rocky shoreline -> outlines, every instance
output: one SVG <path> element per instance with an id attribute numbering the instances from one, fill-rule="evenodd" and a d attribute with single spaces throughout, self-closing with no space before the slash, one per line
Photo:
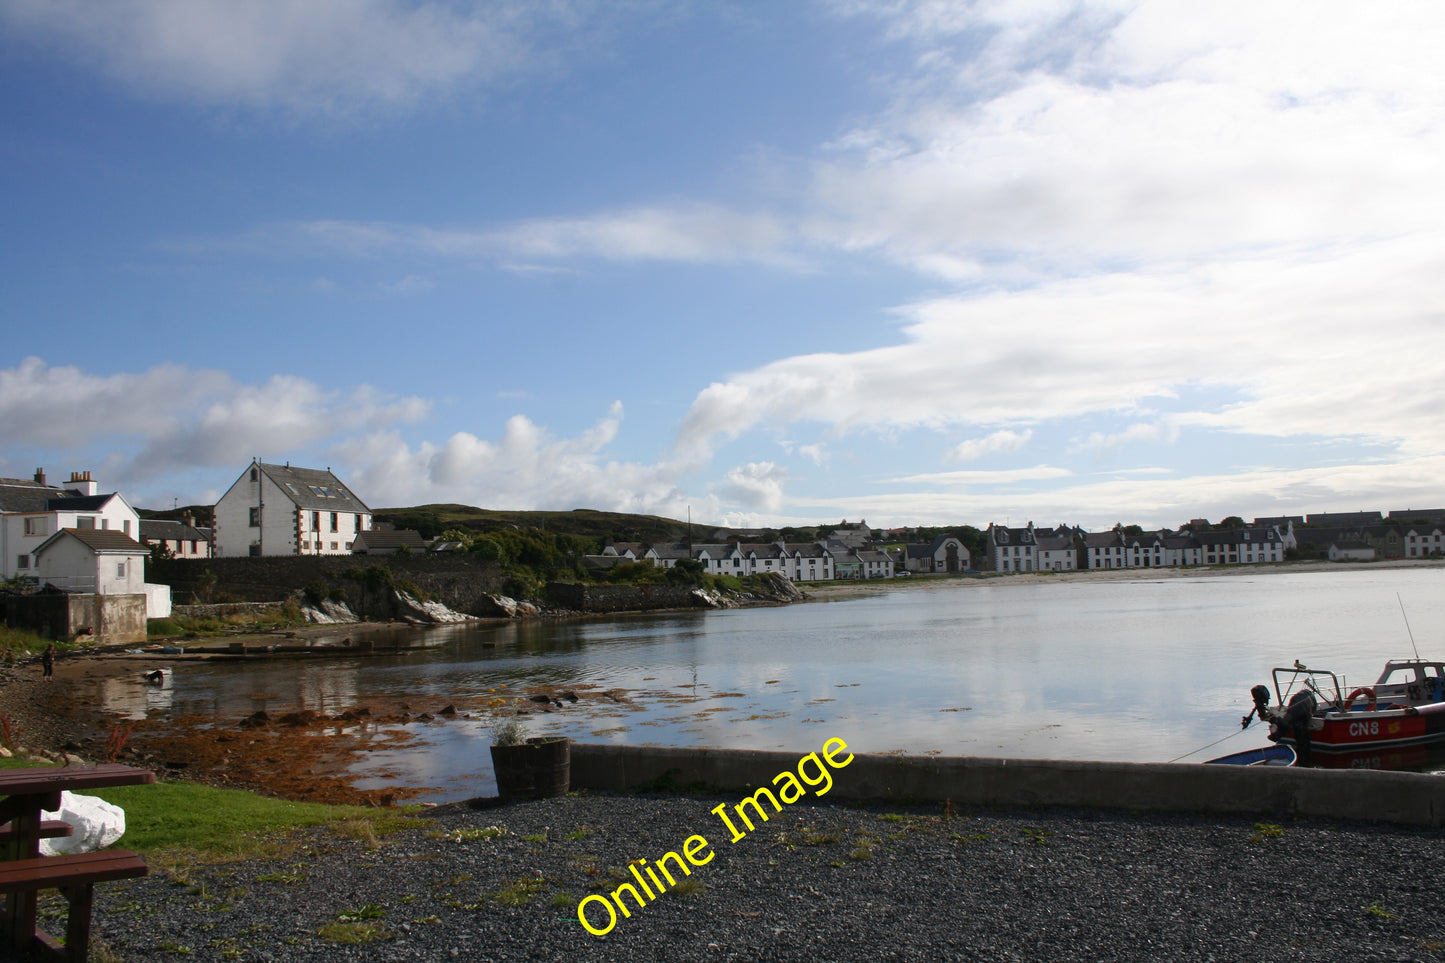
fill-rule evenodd
<path id="1" fill-rule="evenodd" d="M 711 810 L 723 797 L 575 795 L 484 810 L 445 806 L 427 825 L 371 841 L 331 830 L 308 831 L 271 858 L 205 865 L 101 887 L 97 929 L 106 944 L 126 961 L 173 953 L 199 960 L 466 960 L 989 961 L 1445 961 L 1445 852 L 1438 835 L 1386 826 L 1293 820 L 1276 824 L 1235 817 L 1148 815 L 1065 809 L 961 812 L 936 808 L 792 806 L 734 844 Z M 713 857 L 686 878 L 687 886 L 636 906 L 605 936 L 592 936 L 578 921 L 577 902 L 635 882 L 628 864 L 641 859 L 650 867 L 693 835 L 706 836 Z M 599 899 L 587 907 L 596 929 L 608 924 Z"/>

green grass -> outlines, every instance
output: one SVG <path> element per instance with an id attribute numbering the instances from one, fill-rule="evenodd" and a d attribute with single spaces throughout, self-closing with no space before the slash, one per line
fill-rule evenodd
<path id="1" fill-rule="evenodd" d="M 125 848 L 149 854 L 170 850 L 186 853 L 198 858 L 221 858 L 276 851 L 279 836 L 295 830 L 324 825 L 343 825 L 353 837 L 356 824 L 364 821 L 372 834 L 383 835 L 403 828 L 424 826 L 427 821 L 392 810 L 285 801 L 238 790 L 222 789 L 181 781 L 145 785 L 112 787 L 91 792 L 126 811 L 126 832 L 122 841 Z M 11 759 L 0 759 L 0 768 L 13 768 L 33 763 Z"/>

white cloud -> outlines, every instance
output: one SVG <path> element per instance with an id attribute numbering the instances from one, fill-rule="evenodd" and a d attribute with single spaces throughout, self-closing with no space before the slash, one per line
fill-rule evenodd
<path id="1" fill-rule="evenodd" d="M 1241 473 L 1090 481 L 1059 487 L 1041 487 L 1012 492 L 963 487 L 834 498 L 809 498 L 820 511 L 847 517 L 864 514 L 876 525 L 912 524 L 939 525 L 1032 520 L 1040 524 L 1078 524 L 1090 529 L 1103 529 L 1121 521 L 1150 528 L 1175 527 L 1193 518 L 1255 517 L 1316 512 L 1399 508 L 1438 503 L 1445 455 L 1406 459 L 1392 464 L 1363 463 L 1298 469 L 1263 469 Z"/>
<path id="2" fill-rule="evenodd" d="M 1065 468 L 1047 465 L 1040 465 L 1027 468 L 991 470 L 966 470 L 917 474 L 899 477 L 891 481 L 900 484 L 923 484 L 954 487 L 985 487 L 1035 481 L 1051 481 L 1069 477 L 1074 473 Z"/>
<path id="3" fill-rule="evenodd" d="M 535 70 L 552 56 L 535 35 L 545 26 L 574 26 L 567 3 L 493 2 L 466 5 L 420 0 L 248 0 L 242 3 L 219 0 L 11 0 L 0 6 L 0 21 L 13 38 L 59 49 L 72 59 L 148 96 L 226 108 L 284 112 L 295 115 L 344 115 L 363 110 L 403 108 L 471 86 L 496 82 L 521 72 Z"/>
<path id="4" fill-rule="evenodd" d="M 748 261 L 794 266 L 801 264 L 794 228 L 775 215 L 736 212 L 709 204 L 674 208 L 637 207 L 572 218 L 542 218 L 473 227 L 445 227 L 392 222 L 366 222 L 331 219 L 264 225 L 236 238 L 214 239 L 201 238 L 172 242 L 171 247 L 184 252 L 243 251 L 267 254 L 338 254 L 362 258 L 407 256 L 449 261 L 492 263 L 519 275 L 573 273 L 573 268 L 544 263 L 549 260 L 650 261 L 697 263 Z"/>
<path id="5" fill-rule="evenodd" d="M 1124 430 L 1110 433 L 1098 432 L 1092 433 L 1086 438 L 1069 447 L 1070 454 L 1088 451 L 1100 456 L 1106 452 L 1116 450 L 1130 444 L 1165 441 L 1172 442 L 1177 440 L 1179 433 L 1177 427 L 1157 422 L 1152 423 L 1138 422 L 1127 426 Z"/>
<path id="6" fill-rule="evenodd" d="M 97 445 L 129 450 L 130 455 L 112 450 L 106 468 L 110 482 L 148 483 L 174 472 L 202 466 L 231 466 L 255 456 L 274 457 L 303 450 L 341 432 L 368 431 L 418 420 L 426 415 L 430 404 L 420 398 L 388 396 L 364 385 L 344 392 L 325 390 L 307 379 L 279 374 L 260 385 L 243 385 L 224 372 L 168 364 L 137 374 L 94 375 L 71 366 L 53 367 L 31 357 L 12 369 L 0 369 L 0 447 L 73 452 Z"/>
<path id="7" fill-rule="evenodd" d="M 381 290 L 388 294 L 403 296 L 421 294 L 431 291 L 435 286 L 435 282 L 429 278 L 414 274 L 410 274 L 394 282 L 380 284 Z"/>
<path id="8" fill-rule="evenodd" d="M 516 510 L 566 510 L 581 508 L 685 517 L 690 507 L 701 519 L 721 516 L 720 504 L 712 497 L 690 498 L 677 486 L 680 470 L 675 464 L 624 463 L 606 459 L 605 449 L 617 436 L 623 411 L 615 403 L 604 418 L 574 438 L 561 438 L 522 415 L 508 419 L 499 438 L 490 441 L 468 432 L 457 432 L 441 443 L 408 443 L 396 431 L 382 430 L 346 439 L 331 448 L 332 457 L 350 466 L 352 488 L 363 493 L 374 507 L 453 502 Z"/>
<path id="9" fill-rule="evenodd" d="M 953 460 L 965 462 L 977 460 L 988 455 L 1007 452 L 1017 451 L 1027 446 L 1033 434 L 1030 429 L 1019 432 L 1011 430 L 1001 430 L 982 438 L 965 441 L 954 447 L 949 455 Z"/>
<path id="10" fill-rule="evenodd" d="M 784 506 L 783 483 L 787 476 L 786 470 L 771 462 L 751 462 L 731 469 L 726 475 L 721 490 L 723 501 L 727 504 L 740 506 L 748 511 L 777 512 Z"/>

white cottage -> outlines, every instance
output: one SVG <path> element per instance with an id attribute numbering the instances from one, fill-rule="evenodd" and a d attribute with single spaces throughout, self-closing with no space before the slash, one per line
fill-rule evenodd
<path id="1" fill-rule="evenodd" d="M 215 554 L 220 557 L 275 555 L 348 555 L 358 534 L 371 529 L 372 512 L 329 471 L 263 463 L 255 460 L 219 500 L 215 509 Z"/>
<path id="2" fill-rule="evenodd" d="M 66 528 L 52 535 L 35 551 L 39 582 L 72 593 L 107 595 L 145 595 L 144 564 L 149 550 L 130 536 L 118 531 L 89 528 Z"/>

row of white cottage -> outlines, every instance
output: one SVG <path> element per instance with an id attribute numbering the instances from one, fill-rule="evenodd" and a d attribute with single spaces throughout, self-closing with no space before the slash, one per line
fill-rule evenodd
<path id="1" fill-rule="evenodd" d="M 1286 550 L 1296 546 L 1292 523 L 1217 531 L 1163 531 L 1128 535 L 1119 530 L 1091 533 L 1075 527 L 1035 528 L 1031 522 L 1024 528 L 990 525 L 986 535 L 992 569 L 1005 572 L 1060 571 L 1129 568 L 1174 567 L 1233 564 L 1268 564 L 1286 561 Z"/>
<path id="2" fill-rule="evenodd" d="M 706 574 L 744 576 L 775 572 L 795 581 L 823 581 L 841 579 L 887 578 L 903 572 L 924 574 L 966 571 L 969 567 L 969 550 L 954 536 L 940 536 L 930 544 L 909 545 L 895 556 L 880 550 L 856 547 L 839 541 L 795 543 L 780 541 L 768 543 L 729 542 L 709 544 L 620 542 L 609 544 L 601 556 L 591 560 L 598 568 L 623 560 L 647 562 L 659 567 L 672 568 L 683 558 L 698 561 Z"/>

